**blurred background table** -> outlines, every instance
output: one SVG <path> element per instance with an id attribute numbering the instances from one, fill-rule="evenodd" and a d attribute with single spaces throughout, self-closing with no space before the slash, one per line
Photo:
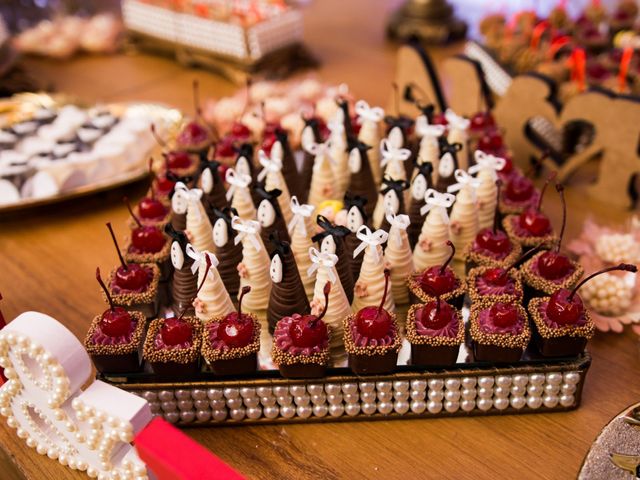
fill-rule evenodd
<path id="1" fill-rule="evenodd" d="M 589 345 L 594 361 L 587 378 L 581 407 L 575 412 L 565 413 L 468 418 L 191 429 L 186 432 L 249 478 L 324 478 L 475 478 L 574 478 L 592 441 L 611 417 L 640 398 L 640 363 L 638 341 L 632 334 L 616 335 L 598 333 Z M 105 308 L 92 276 L 97 265 L 106 271 L 115 263 L 115 255 L 104 224 L 122 225 L 127 216 L 119 191 L 0 220 L 0 290 L 5 298 L 1 306 L 7 320 L 28 309 L 46 312 L 65 324 L 82 339 L 93 315 Z M 305 10 L 305 41 L 323 63 L 317 77 L 328 82 L 348 84 L 358 97 L 386 107 L 394 74 L 396 47 L 385 41 L 384 30 L 387 15 L 402 2 L 377 0 L 316 0 Z M 85 101 L 155 101 L 193 112 L 191 82 L 198 77 L 204 96 L 219 97 L 231 94 L 237 87 L 207 72 L 185 69 L 171 60 L 139 54 L 104 57 L 89 56 L 66 62 L 25 59 L 22 65 L 37 78 Z M 2 479 L 87 478 L 31 451 L 4 422 L 0 422 L 0 462 Z M 576 236 L 585 217 L 592 214 L 598 221 L 621 222 L 629 214 L 613 211 L 585 198 L 579 189 L 568 189 L 569 216 L 567 239 Z M 561 210 L 555 196 L 549 195 L 547 210 L 556 226 L 560 224 Z M 432 50 L 436 60 L 460 50 L 459 44 Z M 125 190 L 132 198 L 143 194 L 147 184 L 139 184 Z"/>

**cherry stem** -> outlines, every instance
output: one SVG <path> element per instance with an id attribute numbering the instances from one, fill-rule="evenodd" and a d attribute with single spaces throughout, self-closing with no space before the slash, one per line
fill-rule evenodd
<path id="1" fill-rule="evenodd" d="M 158 134 L 156 130 L 155 124 L 152 123 L 150 128 L 153 136 L 157 143 L 163 148 L 167 148 L 167 144 Z"/>
<path id="2" fill-rule="evenodd" d="M 136 214 L 134 212 L 129 202 L 128 197 L 125 196 L 123 199 L 123 202 L 126 206 L 130 214 L 139 227 L 142 228 L 143 226 Z"/>
<path id="3" fill-rule="evenodd" d="M 313 325 L 319 321 L 325 316 L 328 309 L 328 302 L 329 296 L 331 289 L 331 282 L 327 281 L 324 286 L 323 291 L 325 303 L 322 311 L 319 316 L 316 317 L 315 321 L 313 321 Z"/>
<path id="4" fill-rule="evenodd" d="M 205 283 L 210 270 L 212 265 L 209 255 L 205 254 L 205 266 L 206 266 L 203 278 L 194 295 L 190 303 L 193 303 L 196 299 L 199 293 L 203 287 Z M 187 310 L 185 306 L 177 320 L 181 320 Z"/>
<path id="5" fill-rule="evenodd" d="M 440 274 L 444 274 L 445 271 L 448 266 L 452 260 L 456 252 L 456 250 L 455 246 L 451 240 L 448 240 L 446 243 L 451 249 L 452 250 L 450 255 L 446 261 L 443 264 L 440 269 Z"/>
<path id="6" fill-rule="evenodd" d="M 380 304 L 378 308 L 378 316 L 382 312 L 384 304 L 385 303 L 388 292 L 389 281 L 390 277 L 390 270 L 385 268 L 384 273 L 385 279 L 385 283 L 383 295 Z"/>
<path id="7" fill-rule="evenodd" d="M 245 103 L 243 109 L 240 114 L 237 121 L 240 123 L 249 106 L 251 102 L 251 95 L 250 88 L 251 90 L 252 81 L 251 77 L 247 77 L 246 82 L 246 92 Z"/>
<path id="8" fill-rule="evenodd" d="M 575 286 L 569 295 L 568 300 L 571 301 L 576 293 L 582 286 L 593 278 L 602 274 L 613 271 L 624 271 L 636 273 L 638 268 L 632 264 L 621 263 L 619 265 L 603 269 L 592 274 L 588 276 Z"/>
<path id="9" fill-rule="evenodd" d="M 546 191 L 549 184 L 556 176 L 557 172 L 554 171 L 549 174 L 541 191 L 540 195 L 536 209 L 539 212 L 541 208 L 542 202 Z"/>
<path id="10" fill-rule="evenodd" d="M 262 119 L 266 124 L 266 116 L 265 101 L 262 101 L 260 104 L 260 111 L 262 118 Z"/>
<path id="11" fill-rule="evenodd" d="M 400 116 L 400 96 L 399 87 L 397 83 L 396 82 L 392 82 L 392 87 L 394 91 L 394 102 L 396 113 L 396 115 Z"/>
<path id="12" fill-rule="evenodd" d="M 199 93 L 199 81 L 196 79 L 194 79 L 192 85 L 193 95 L 194 109 L 197 117 L 201 116 L 200 102 Z"/>
<path id="13" fill-rule="evenodd" d="M 497 188 L 496 197 L 496 204 L 494 212 L 493 231 L 494 236 L 497 232 L 499 224 L 499 205 L 501 193 L 501 189 L 503 182 L 498 178 L 495 183 Z"/>
<path id="14" fill-rule="evenodd" d="M 237 310 L 238 320 L 242 320 L 242 312 L 241 307 L 242 309 L 242 303 L 244 296 L 250 292 L 251 290 L 251 286 L 247 285 L 248 286 L 243 287 L 240 294 L 238 301 L 238 308 Z"/>
<path id="15" fill-rule="evenodd" d="M 564 194 L 564 185 L 560 184 L 556 184 L 556 189 L 560 196 L 562 204 L 563 209 L 562 224 L 561 228 L 558 242 L 556 248 L 556 252 L 559 252 L 562 243 L 566 225 L 567 210 L 565 197 Z"/>
<path id="16" fill-rule="evenodd" d="M 153 159 L 154 158 L 150 157 L 148 163 L 148 168 L 149 174 L 151 178 L 151 187 L 150 185 L 151 197 L 154 201 L 155 199 L 154 179 L 157 178 L 153 169 Z"/>
<path id="17" fill-rule="evenodd" d="M 115 310 L 115 306 L 114 306 L 112 298 L 109 291 L 101 277 L 100 270 L 98 266 L 96 269 L 96 279 L 104 292 L 107 298 L 108 302 L 110 306 L 110 310 L 113 311 Z M 0 298 L 1 300 L 1 295 Z"/>
<path id="18" fill-rule="evenodd" d="M 121 264 L 125 271 L 128 271 L 128 266 L 123 257 L 119 246 L 114 232 L 112 226 L 110 222 L 106 222 L 107 228 L 108 228 L 112 238 L 114 244 Z"/>

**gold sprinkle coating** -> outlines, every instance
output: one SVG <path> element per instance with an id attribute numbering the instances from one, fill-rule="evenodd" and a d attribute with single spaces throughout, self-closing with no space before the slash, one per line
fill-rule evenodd
<path id="1" fill-rule="evenodd" d="M 109 278 L 108 287 L 114 303 L 116 305 L 129 306 L 139 304 L 151 304 L 155 302 L 158 292 L 158 287 L 160 276 L 160 271 L 158 265 L 151 263 L 144 264 L 141 264 L 141 266 L 152 270 L 152 278 L 146 290 L 141 292 L 114 293 L 112 287 L 115 277 L 118 266 L 111 271 Z M 109 301 L 102 290 L 102 295 L 105 302 Z"/>
<path id="2" fill-rule="evenodd" d="M 188 364 L 197 361 L 200 354 L 201 338 L 201 321 L 195 317 L 183 317 L 183 320 L 188 322 L 193 327 L 191 345 L 186 348 L 163 348 L 159 349 L 154 346 L 156 336 L 160 334 L 160 329 L 166 319 L 154 319 L 149 326 L 143 350 L 143 356 L 145 360 L 151 363 L 160 363 L 173 362 L 183 364 Z"/>
<path id="3" fill-rule="evenodd" d="M 489 309 L 494 304 L 500 302 L 482 300 L 472 306 L 470 313 L 470 330 L 471 338 L 476 342 L 480 344 L 489 345 L 505 348 L 520 349 L 524 350 L 528 345 L 531 335 L 526 310 L 519 304 L 511 302 L 517 309 L 523 325 L 522 331 L 518 334 L 506 333 L 488 333 L 481 331 L 478 316 L 481 311 Z"/>
<path id="4" fill-rule="evenodd" d="M 548 248 L 550 248 L 558 242 L 559 238 L 553 231 L 549 234 L 541 237 L 529 236 L 519 236 L 516 232 L 515 228 L 513 224 L 519 221 L 519 215 L 510 215 L 504 218 L 502 223 L 503 227 L 510 239 L 514 242 L 520 243 L 523 247 L 532 248 L 541 244 Z"/>
<path id="5" fill-rule="evenodd" d="M 420 345 L 427 345 L 435 347 L 446 346 L 460 346 L 464 341 L 465 330 L 464 323 L 462 316 L 459 310 L 454 308 L 458 326 L 458 331 L 456 337 L 422 335 L 417 332 L 416 327 L 416 319 L 415 315 L 417 310 L 425 306 L 425 304 L 413 304 L 409 309 L 407 316 L 406 329 L 406 338 L 411 344 Z"/>
<path id="6" fill-rule="evenodd" d="M 393 344 L 381 346 L 381 345 L 360 347 L 355 344 L 351 334 L 351 325 L 355 322 L 356 314 L 351 314 L 343 320 L 345 351 L 351 355 L 366 356 L 381 356 L 391 352 L 399 352 L 401 345 L 401 338 L 398 329 L 397 318 L 395 313 L 390 313 L 392 324 L 391 333 L 394 338 Z"/>
<path id="7" fill-rule="evenodd" d="M 585 325 L 566 325 L 556 328 L 550 327 L 544 320 L 543 315 L 546 316 L 545 310 L 551 297 L 539 297 L 531 300 L 529 304 L 529 311 L 531 318 L 535 324 L 540 335 L 546 339 L 550 338 L 571 337 L 581 337 L 589 339 L 593 336 L 595 330 L 595 326 L 586 308 L 583 314 L 586 321 Z"/>
<path id="8" fill-rule="evenodd" d="M 88 353 L 92 355 L 123 355 L 137 352 L 143 340 L 146 323 L 146 317 L 140 312 L 130 311 L 129 313 L 135 323 L 135 327 L 128 343 L 114 344 L 97 344 L 92 342 L 92 337 L 99 329 L 99 324 L 101 320 L 101 315 L 95 316 L 85 337 L 84 342 L 84 346 Z"/>
<path id="9" fill-rule="evenodd" d="M 476 282 L 479 276 L 480 277 L 487 271 L 495 267 L 484 266 L 471 269 L 467 276 L 467 291 L 472 304 L 475 304 L 484 300 L 490 301 L 491 303 L 502 302 L 512 302 L 519 301 L 523 298 L 523 294 L 521 276 L 520 272 L 514 268 L 509 271 L 508 275 L 515 283 L 515 288 L 516 294 L 484 295 L 480 294 L 476 288 Z"/>
<path id="10" fill-rule="evenodd" d="M 162 232 L 165 225 L 170 223 L 171 217 L 171 210 L 169 207 L 165 216 L 158 219 L 147 219 L 141 218 L 138 210 L 138 218 L 143 226 L 157 226 Z M 137 223 L 133 217 L 129 217 L 126 223 L 129 228 L 132 229 L 139 227 Z M 155 199 L 164 204 L 160 196 Z M 151 191 L 150 189 L 147 196 L 151 197 Z"/>
<path id="11" fill-rule="evenodd" d="M 410 291 L 420 300 L 425 303 L 436 300 L 436 297 L 428 294 L 422 289 L 417 279 L 419 277 L 423 274 L 425 270 L 407 276 L 407 284 Z M 458 284 L 457 288 L 447 293 L 440 296 L 441 299 L 445 301 L 449 301 L 464 295 L 466 291 L 466 282 L 462 281 L 454 272 L 454 276 Z"/>
<path id="12" fill-rule="evenodd" d="M 126 237 L 123 251 L 125 260 L 129 263 L 143 264 L 148 263 L 153 263 L 160 264 L 166 262 L 170 256 L 171 242 L 165 234 L 164 234 L 166 241 L 164 247 L 159 252 L 153 253 L 136 253 L 129 250 L 131 246 L 131 240 L 130 235 Z"/>
<path id="13" fill-rule="evenodd" d="M 309 355 L 302 354 L 294 355 L 288 352 L 281 350 L 274 339 L 272 350 L 272 358 L 274 363 L 278 366 L 284 365 L 307 364 L 315 364 L 324 366 L 328 366 L 330 357 L 329 352 L 329 346 L 330 344 L 332 331 L 330 326 L 326 324 L 328 334 L 327 345 L 322 351 Z M 279 328 L 276 324 L 276 330 Z"/>
<path id="14" fill-rule="evenodd" d="M 231 360 L 245 357 L 257 352 L 260 347 L 260 335 L 261 329 L 260 322 L 255 314 L 243 312 L 243 315 L 248 315 L 251 319 L 253 323 L 253 335 L 251 343 L 243 347 L 231 348 L 225 351 L 213 347 L 211 343 L 210 333 L 211 329 L 216 328 L 226 316 L 216 316 L 204 322 L 201 335 L 202 339 L 202 346 L 201 351 L 202 355 L 208 363 L 220 360 Z"/>
<path id="15" fill-rule="evenodd" d="M 584 273 L 583 267 L 576 261 L 569 259 L 574 271 L 560 282 L 556 282 L 542 278 L 542 277 L 534 272 L 533 266 L 544 252 L 539 252 L 523 264 L 521 268 L 521 275 L 524 283 L 548 295 L 551 295 L 561 288 L 570 289 L 576 285 L 582 277 Z"/>

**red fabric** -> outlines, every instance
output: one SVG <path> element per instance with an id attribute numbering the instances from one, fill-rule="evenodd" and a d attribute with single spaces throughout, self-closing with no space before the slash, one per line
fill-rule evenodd
<path id="1" fill-rule="evenodd" d="M 242 476 L 201 445 L 161 418 L 156 417 L 136 436 L 134 443 L 139 456 L 159 480 L 204 480 L 208 479 L 223 480 L 244 480 Z"/>

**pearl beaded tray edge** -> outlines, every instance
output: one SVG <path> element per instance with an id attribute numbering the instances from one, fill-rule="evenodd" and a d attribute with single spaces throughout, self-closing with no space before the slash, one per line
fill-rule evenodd
<path id="1" fill-rule="evenodd" d="M 179 426 L 210 426 L 264 423 L 392 419 L 397 418 L 536 413 L 572 410 L 580 405 L 582 387 L 590 362 L 590 356 L 586 353 L 574 361 L 522 367 L 464 369 L 435 372 L 408 372 L 385 376 L 357 377 L 337 376 L 304 382 L 284 379 L 213 382 L 195 382 L 188 385 L 172 384 L 119 384 L 117 385 L 140 396 L 149 402 L 153 414 Z"/>

